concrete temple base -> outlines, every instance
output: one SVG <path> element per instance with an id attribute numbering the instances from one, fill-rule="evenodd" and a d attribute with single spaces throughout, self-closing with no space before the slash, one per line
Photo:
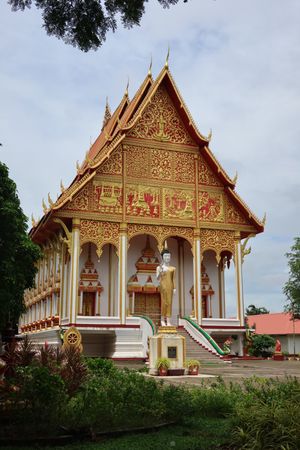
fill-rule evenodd
<path id="1" fill-rule="evenodd" d="M 186 356 L 185 342 L 185 338 L 178 334 L 175 327 L 169 327 L 160 327 L 157 334 L 150 338 L 149 347 L 149 373 L 152 375 L 156 375 L 158 372 L 156 368 L 156 362 L 159 357 L 168 358 L 170 362 L 170 370 L 175 374 L 179 369 L 183 370 Z"/>

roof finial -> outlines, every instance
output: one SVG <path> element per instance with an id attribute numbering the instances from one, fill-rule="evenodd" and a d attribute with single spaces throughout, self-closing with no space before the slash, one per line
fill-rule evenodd
<path id="1" fill-rule="evenodd" d="M 35 228 L 37 224 L 37 223 L 34 218 L 33 213 L 31 216 L 32 226 L 32 228 Z"/>
<path id="2" fill-rule="evenodd" d="M 51 209 L 54 205 L 54 203 L 50 196 L 50 193 L 48 193 L 48 201 Z"/>
<path id="3" fill-rule="evenodd" d="M 128 95 L 129 83 L 129 77 L 128 75 L 128 80 L 125 92 L 125 96 L 127 96 L 128 98 L 129 93 Z"/>
<path id="4" fill-rule="evenodd" d="M 110 107 L 108 101 L 108 97 L 106 97 L 106 103 L 104 115 L 102 127 L 102 128 L 101 132 L 102 131 L 108 122 L 111 117 L 111 112 Z"/>
<path id="5" fill-rule="evenodd" d="M 263 226 L 265 226 L 266 222 L 266 213 L 265 211 L 263 218 L 261 222 L 262 222 Z"/>
<path id="6" fill-rule="evenodd" d="M 78 160 L 77 159 L 76 164 L 77 173 L 78 175 L 81 169 L 81 167 Z"/>
<path id="7" fill-rule="evenodd" d="M 233 181 L 232 179 L 234 186 L 237 182 L 238 176 L 238 172 L 236 171 L 235 175 L 233 179 Z"/>
<path id="8" fill-rule="evenodd" d="M 42 206 L 44 214 L 46 214 L 48 211 L 48 209 L 45 203 L 44 198 L 42 200 Z"/>
<path id="9" fill-rule="evenodd" d="M 65 188 L 61 179 L 60 183 L 60 187 L 62 194 L 65 190 Z"/>
<path id="10" fill-rule="evenodd" d="M 168 50 L 166 59 L 165 64 L 165 68 L 168 69 L 169 65 L 169 59 L 170 51 L 170 47 L 168 44 Z"/>
<path id="11" fill-rule="evenodd" d="M 152 75 L 152 55 L 151 53 L 150 66 L 149 64 L 148 76 L 151 77 Z"/>

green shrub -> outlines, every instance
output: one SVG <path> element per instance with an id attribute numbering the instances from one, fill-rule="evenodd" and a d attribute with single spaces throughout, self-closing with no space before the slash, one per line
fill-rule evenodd
<path id="1" fill-rule="evenodd" d="M 57 374 L 51 373 L 48 368 L 33 365 L 17 369 L 16 385 L 11 385 L 9 399 L 9 409 L 6 413 L 6 418 L 10 420 L 10 425 L 6 433 L 15 436 L 22 432 L 31 435 L 42 434 L 50 434 L 55 430 L 57 430 L 63 418 L 63 413 L 67 399 L 65 385 L 61 377 Z"/>
<path id="2" fill-rule="evenodd" d="M 86 357 L 85 359 L 85 363 L 89 371 L 95 374 L 108 376 L 111 373 L 117 371 L 116 367 L 114 363 L 111 359 L 101 358 L 94 358 Z"/>
<path id="3" fill-rule="evenodd" d="M 262 357 L 269 357 L 274 353 L 274 349 L 275 345 L 276 342 L 274 338 L 268 335 L 254 335 L 252 338 L 252 345 L 249 349 L 249 354 L 253 356 Z"/>
<path id="4" fill-rule="evenodd" d="M 241 396 L 236 403 L 235 412 L 232 420 L 233 428 L 233 444 L 240 448 L 257 450 L 260 449 L 278 449 L 295 450 L 300 448 L 300 431 L 299 427 L 300 415 L 299 405 L 300 397 L 300 382 L 296 379 L 287 378 L 283 381 L 254 377 L 244 382 L 244 389 L 245 395 Z"/>

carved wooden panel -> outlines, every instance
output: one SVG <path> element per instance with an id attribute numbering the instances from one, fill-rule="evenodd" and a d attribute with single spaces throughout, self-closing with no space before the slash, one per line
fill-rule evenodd
<path id="1" fill-rule="evenodd" d="M 234 224 L 249 224 L 249 222 L 242 212 L 240 212 L 236 205 L 229 199 L 227 195 L 225 196 L 226 212 L 226 222 Z"/>
<path id="2" fill-rule="evenodd" d="M 211 221 L 218 222 L 224 222 L 225 218 L 223 193 L 219 192 L 214 192 L 200 191 L 199 196 L 199 217 L 200 221 L 204 221 L 211 222 Z"/>
<path id="3" fill-rule="evenodd" d="M 199 184 L 215 186 L 222 186 L 222 184 L 218 178 L 213 172 L 204 159 L 200 154 L 199 157 L 198 170 Z"/>
<path id="4" fill-rule="evenodd" d="M 122 173 L 122 151 L 121 147 L 118 147 L 117 149 L 113 151 L 109 158 L 102 164 L 101 165 L 97 171 L 98 174 L 117 175 L 123 174 Z"/>
<path id="5" fill-rule="evenodd" d="M 195 202 L 195 195 L 194 191 L 185 189 L 181 189 L 163 188 L 163 218 L 170 219 L 174 218 L 178 219 L 189 220 L 195 220 L 195 211 L 196 207 Z"/>
<path id="6" fill-rule="evenodd" d="M 65 209 L 75 210 L 84 211 L 88 210 L 89 202 L 89 186 L 87 186 L 80 190 L 79 192 L 74 198 L 73 200 L 69 202 L 65 205 Z"/>
<path id="7" fill-rule="evenodd" d="M 122 195 L 122 184 L 117 182 L 112 182 L 97 180 L 95 180 L 93 184 L 93 192 L 94 210 L 98 210 L 103 213 L 112 214 L 122 214 L 122 206 L 123 202 Z"/>
<path id="8" fill-rule="evenodd" d="M 154 139 L 160 141 L 170 142 L 180 144 L 186 144 L 193 145 L 194 142 L 189 135 L 177 111 L 164 86 L 159 86 L 151 101 L 145 109 L 141 117 L 133 129 L 129 132 L 129 136 L 147 139 Z"/>
<path id="9" fill-rule="evenodd" d="M 160 215 L 160 188 L 156 187 L 152 187 L 143 185 L 126 185 L 126 214 L 129 215 L 139 217 L 147 217 L 158 218 Z"/>

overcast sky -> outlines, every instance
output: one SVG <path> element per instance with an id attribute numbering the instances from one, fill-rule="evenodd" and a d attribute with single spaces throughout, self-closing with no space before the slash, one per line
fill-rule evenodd
<path id="1" fill-rule="evenodd" d="M 150 0 L 140 26 L 129 30 L 119 28 L 115 34 L 109 34 L 105 43 L 97 52 L 84 53 L 52 37 L 48 37 L 43 29 L 40 13 L 33 8 L 29 11 L 13 13 L 3 0 L 0 6 L 0 51 L 1 55 L 0 86 L 0 143 L 0 160 L 8 165 L 11 177 L 16 183 L 24 212 L 29 216 L 33 213 L 36 218 L 42 216 L 42 197 L 46 199 L 49 191 L 54 200 L 59 192 L 60 178 L 66 186 L 76 174 L 76 160 L 82 161 L 86 151 L 101 129 L 106 95 L 113 110 L 125 91 L 128 76 L 130 80 L 129 94 L 133 95 L 147 73 L 151 54 L 153 58 L 153 76 L 157 75 L 165 61 L 168 43 L 171 49 L 170 69 L 179 89 L 201 132 L 206 136 L 212 127 L 213 135 L 210 147 L 229 175 L 233 176 L 238 171 L 237 192 L 260 219 L 266 210 L 267 220 L 265 232 L 251 241 L 252 253 L 245 258 L 244 269 L 245 303 L 265 306 L 274 312 L 282 310 L 284 299 L 282 287 L 288 275 L 285 253 L 289 250 L 295 236 L 299 236 L 300 208 L 299 146 L 300 136 L 300 0 L 189 0 L 164 11 L 156 0 Z"/>

